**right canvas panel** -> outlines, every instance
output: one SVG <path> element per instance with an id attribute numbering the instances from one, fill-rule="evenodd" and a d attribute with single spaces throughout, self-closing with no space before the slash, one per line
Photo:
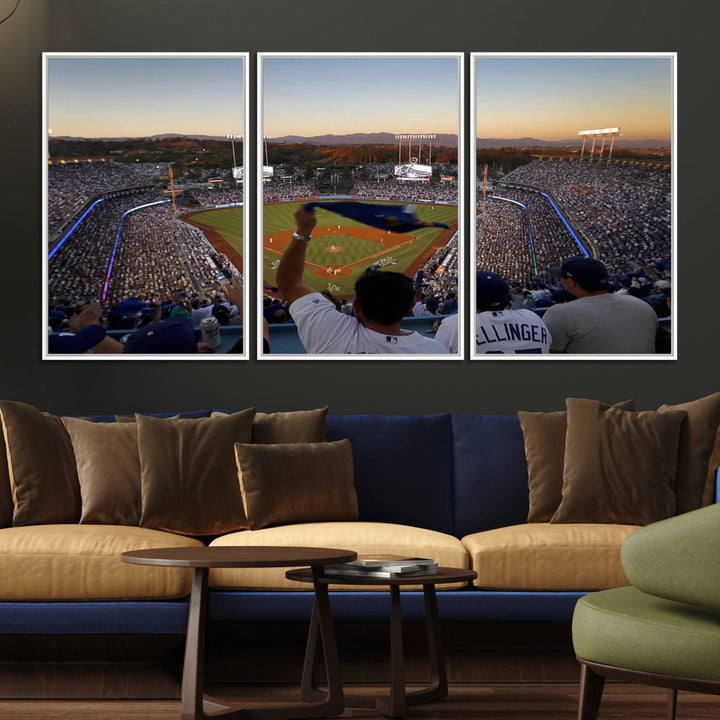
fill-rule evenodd
<path id="1" fill-rule="evenodd" d="M 471 54 L 472 126 L 476 134 L 472 157 L 473 183 L 475 283 L 471 283 L 471 359 L 677 359 L 676 221 L 676 57 L 675 53 L 577 54 Z"/>

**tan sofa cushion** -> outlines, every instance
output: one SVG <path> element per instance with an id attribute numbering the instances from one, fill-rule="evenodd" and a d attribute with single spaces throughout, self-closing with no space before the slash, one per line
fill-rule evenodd
<path id="1" fill-rule="evenodd" d="M 353 550 L 361 557 L 389 554 L 407 557 L 425 557 L 433 559 L 443 566 L 467 569 L 468 565 L 467 553 L 460 541 L 455 537 L 431 530 L 395 524 L 366 522 L 328 522 L 297 524 L 229 534 L 213 541 L 210 547 L 227 546 L 280 546 L 324 547 Z M 213 569 L 210 573 L 210 588 L 309 590 L 311 585 L 290 581 L 285 578 L 286 568 L 257 569 Z M 356 586 L 343 586 L 332 584 L 330 590 L 357 590 Z M 438 585 L 438 590 L 462 587 L 464 584 Z M 364 586 L 362 590 L 384 590 L 385 586 Z"/>
<path id="2" fill-rule="evenodd" d="M 623 541 L 638 526 L 605 524 L 566 524 L 532 523 L 490 530 L 465 536 L 462 540 L 470 555 L 471 568 L 479 574 L 473 585 L 481 588 L 494 589 L 539 591 L 587 591 L 605 589 L 629 584 L 621 566 L 620 549 Z"/>
<path id="3" fill-rule="evenodd" d="M 146 567 L 122 562 L 119 557 L 123 551 L 168 547 L 190 547 L 203 546 L 197 540 L 154 530 L 125 526 L 56 524 L 8 528 L 0 530 L 0 601 L 144 600 L 181 598 L 190 593 L 192 571 L 178 568 Z"/>

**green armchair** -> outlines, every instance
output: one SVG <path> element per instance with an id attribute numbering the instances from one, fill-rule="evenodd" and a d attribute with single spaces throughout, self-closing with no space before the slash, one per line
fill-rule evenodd
<path id="1" fill-rule="evenodd" d="M 650 525 L 634 532 L 623 543 L 621 556 L 622 564 L 631 586 L 591 593 L 577 602 L 572 625 L 574 650 L 581 665 L 581 678 L 578 720 L 596 720 L 605 680 L 612 679 L 669 688 L 668 719 L 675 720 L 677 689 L 720 694 L 720 503 Z"/>

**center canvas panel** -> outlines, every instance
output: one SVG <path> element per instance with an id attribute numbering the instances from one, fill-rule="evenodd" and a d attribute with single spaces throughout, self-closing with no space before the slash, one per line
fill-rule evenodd
<path id="1" fill-rule="evenodd" d="M 260 220 L 258 266 L 260 299 L 258 357 L 263 358 L 334 359 L 461 359 L 462 344 L 444 345 L 434 337 L 443 318 L 462 315 L 462 58 L 460 54 L 266 54 L 259 57 L 258 148 L 258 215 Z"/>

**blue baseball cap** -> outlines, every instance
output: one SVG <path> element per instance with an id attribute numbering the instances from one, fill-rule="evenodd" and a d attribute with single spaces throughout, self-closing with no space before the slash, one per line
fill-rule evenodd
<path id="1" fill-rule="evenodd" d="M 48 336 L 48 352 L 52 354 L 79 354 L 84 353 L 96 346 L 106 337 L 106 331 L 101 325 L 94 324 L 89 325 L 75 333 L 65 332 L 55 332 Z"/>
<path id="2" fill-rule="evenodd" d="M 196 342 L 191 321 L 184 318 L 170 318 L 144 327 L 133 332 L 128 338 L 123 353 L 149 354 L 187 354 L 196 352 Z"/>
<path id="3" fill-rule="evenodd" d="M 496 273 L 480 270 L 476 272 L 476 308 L 488 308 L 492 310 L 504 310 L 510 301 L 510 287 L 506 280 Z"/>
<path id="4" fill-rule="evenodd" d="M 551 268 L 549 272 L 561 278 L 569 278 L 575 281 L 584 289 L 590 291 L 603 290 L 607 290 L 609 285 L 607 271 L 605 265 L 599 260 L 587 257 L 571 257 L 566 260 L 560 268 Z"/>

